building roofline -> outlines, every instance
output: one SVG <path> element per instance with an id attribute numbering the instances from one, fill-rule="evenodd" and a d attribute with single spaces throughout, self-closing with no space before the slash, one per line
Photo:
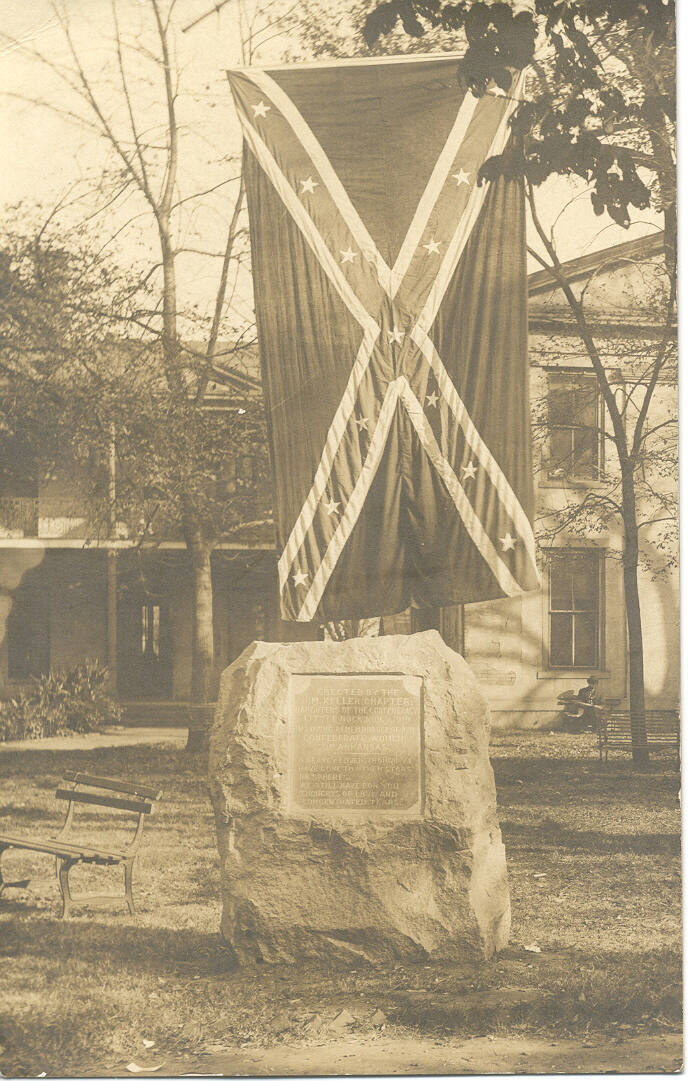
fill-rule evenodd
<path id="1" fill-rule="evenodd" d="M 562 264 L 562 269 L 568 282 L 574 282 L 585 278 L 595 271 L 601 269 L 612 270 L 628 262 L 636 262 L 662 253 L 664 249 L 664 230 L 659 231 L 610 247 L 575 258 Z M 530 297 L 549 292 L 559 287 L 556 279 L 549 270 L 543 269 L 528 275 L 528 293 Z"/>
<path id="2" fill-rule="evenodd" d="M 665 323 L 634 318 L 633 320 L 611 315 L 607 318 L 598 316 L 587 321 L 591 333 L 607 337 L 655 340 L 662 338 L 666 331 Z M 546 334 L 561 336 L 571 336 L 580 338 L 580 330 L 571 315 L 556 316 L 539 312 L 529 314 L 528 329 L 531 336 Z M 671 330 L 676 331 L 676 322 L 672 322 Z"/>
<path id="3" fill-rule="evenodd" d="M 177 550 L 186 551 L 188 547 L 184 541 L 154 541 L 141 543 L 136 541 L 111 539 L 87 541 L 82 538 L 70 538 L 0 537 L 0 550 L 13 549 L 29 549 L 48 550 L 52 549 L 79 550 L 86 552 L 107 550 L 128 551 L 138 549 L 148 552 Z M 277 552 L 276 542 L 256 541 L 258 540 L 242 542 L 229 539 L 218 542 L 215 546 L 215 550 L 260 550 Z"/>

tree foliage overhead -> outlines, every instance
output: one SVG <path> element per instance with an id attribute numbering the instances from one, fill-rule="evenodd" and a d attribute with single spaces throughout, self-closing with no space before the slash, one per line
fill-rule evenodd
<path id="1" fill-rule="evenodd" d="M 80 483 L 75 498 L 88 513 L 89 536 L 108 535 L 115 519 L 126 525 L 132 541 L 179 535 L 190 512 L 214 542 L 246 522 L 271 516 L 263 407 L 259 395 L 226 398 L 221 409 L 208 409 L 198 390 L 201 375 L 206 388 L 205 353 L 190 342 L 180 342 L 176 370 L 180 393 L 170 393 L 159 334 L 147 324 L 150 306 L 137 275 L 124 274 L 107 255 L 85 242 L 32 229 L 24 215 L 20 223 L 9 219 L 2 230 L 0 276 L 0 462 L 10 466 L 15 459 L 44 479 L 63 469 Z M 239 341 L 223 350 L 223 364 L 240 372 L 244 353 L 252 347 Z M 116 456 L 116 488 L 108 482 L 108 462 L 112 451 Z M 6 471 L 0 466 L 0 484 Z"/>
<path id="2" fill-rule="evenodd" d="M 492 83 L 507 93 L 514 69 L 529 68 L 536 86 L 531 84 L 512 124 L 516 138 L 506 153 L 485 164 L 483 175 L 487 179 L 502 173 L 525 176 L 537 186 L 554 174 L 576 176 L 591 186 L 592 205 L 599 215 L 606 211 L 617 224 L 629 225 L 631 209 L 642 210 L 652 205 L 666 214 L 671 234 L 675 215 L 674 179 L 675 87 L 675 0 L 534 0 L 532 10 L 524 10 L 525 4 L 485 3 L 480 0 L 384 0 L 366 18 L 364 33 L 369 46 L 401 24 L 406 32 L 416 38 L 437 27 L 457 33 L 465 43 L 465 53 L 459 64 L 459 78 L 479 95 Z"/>

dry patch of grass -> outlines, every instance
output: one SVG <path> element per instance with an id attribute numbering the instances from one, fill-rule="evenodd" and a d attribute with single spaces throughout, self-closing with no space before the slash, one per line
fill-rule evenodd
<path id="1" fill-rule="evenodd" d="M 219 1046 L 313 1038 L 314 1018 L 330 1019 L 345 1007 L 365 1032 L 377 1008 L 387 1015 L 387 1031 L 465 1035 L 491 1033 L 605 1034 L 621 1039 L 626 1032 L 676 1029 L 680 1023 L 680 822 L 677 773 L 670 759 L 660 759 L 649 774 L 634 774 L 626 758 L 599 767 L 591 736 L 497 734 L 493 759 L 511 879 L 513 911 L 512 946 L 481 969 L 425 965 L 331 971 L 315 964 L 298 970 L 267 966 L 251 971 L 235 970 L 219 936 L 219 881 L 212 814 L 201 760 L 169 745 L 47 752 L 38 748 L 0 755 L 0 828 L 39 834 L 59 824 L 53 792 L 64 768 L 140 779 L 161 786 L 165 795 L 146 828 L 134 887 L 141 914 L 131 919 L 124 909 L 98 910 L 59 922 L 57 889 L 48 857 L 12 854 L 5 858 L 9 878 L 40 871 L 26 892 L 8 891 L 0 900 L 0 1062 L 4 1074 L 121 1072 L 127 1062 L 147 1056 L 141 1040 L 155 1040 L 155 1052 L 201 1051 Z M 114 825 L 94 816 L 88 822 L 106 843 Z"/>

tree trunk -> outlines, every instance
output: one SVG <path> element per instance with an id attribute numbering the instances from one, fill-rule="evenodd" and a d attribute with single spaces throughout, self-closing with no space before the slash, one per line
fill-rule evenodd
<path id="1" fill-rule="evenodd" d="M 634 482 L 630 465 L 623 469 L 622 481 L 625 540 L 623 563 L 624 592 L 628 634 L 629 656 L 629 694 L 633 763 L 640 768 L 646 768 L 649 764 L 646 729 L 644 673 L 643 638 L 638 582 L 638 529 L 636 520 Z"/>
<path id="2" fill-rule="evenodd" d="M 455 605 L 441 607 L 440 632 L 444 641 L 449 647 L 462 656 L 464 655 L 464 620 L 465 614 L 464 605 Z"/>
<path id="3" fill-rule="evenodd" d="M 198 705 L 205 704 L 209 702 L 214 659 L 213 620 L 213 602 L 211 564 L 211 546 L 204 542 L 200 532 L 196 532 L 188 545 L 191 556 L 193 583 L 192 644 L 191 681 L 190 694 L 191 702 Z M 206 711 L 199 708 L 192 712 L 186 749 L 190 751 L 204 750 L 207 744 L 208 720 Z"/>
<path id="4" fill-rule="evenodd" d="M 443 639 L 448 646 L 460 655 L 464 654 L 464 605 L 450 605 L 441 607 L 418 609 L 412 608 L 411 613 L 411 628 L 413 632 L 435 629 L 439 631 Z"/>

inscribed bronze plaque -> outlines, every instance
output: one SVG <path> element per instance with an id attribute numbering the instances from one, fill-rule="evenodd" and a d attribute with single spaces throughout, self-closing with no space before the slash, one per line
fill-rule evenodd
<path id="1" fill-rule="evenodd" d="M 385 813 L 414 816 L 422 812 L 422 724 L 421 701 L 422 681 L 421 677 L 391 674 L 355 675 L 303 675 L 291 675 L 290 690 L 290 810 L 295 811 Z"/>

